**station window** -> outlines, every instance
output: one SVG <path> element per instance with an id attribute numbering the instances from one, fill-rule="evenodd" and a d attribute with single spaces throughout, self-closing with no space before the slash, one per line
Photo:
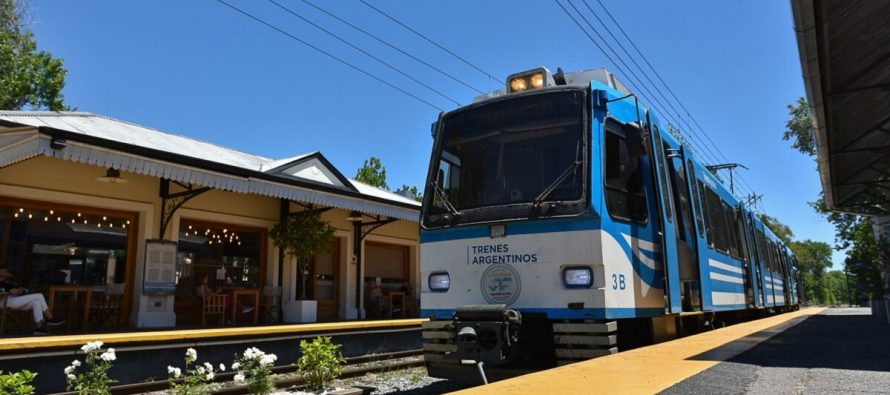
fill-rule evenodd
<path id="1" fill-rule="evenodd" d="M 254 289 L 262 287 L 263 252 L 266 238 L 265 230 L 234 225 L 188 220 L 183 219 L 180 223 L 176 275 L 177 287 L 176 294 L 177 300 L 197 299 L 197 289 L 205 280 L 210 288 L 215 289 L 243 288 Z"/>
<path id="2" fill-rule="evenodd" d="M 648 213 L 645 192 L 643 188 L 642 173 L 643 169 L 640 158 L 642 153 L 642 142 L 639 129 L 631 126 L 621 126 L 616 122 L 608 121 L 605 136 L 605 182 L 605 197 L 608 210 L 612 217 L 642 223 L 646 222 Z"/>

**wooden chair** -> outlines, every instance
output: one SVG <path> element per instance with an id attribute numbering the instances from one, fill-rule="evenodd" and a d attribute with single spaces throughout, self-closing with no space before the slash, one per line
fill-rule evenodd
<path id="1" fill-rule="evenodd" d="M 268 286 L 263 289 L 260 308 L 262 309 L 264 316 L 264 320 L 269 323 L 278 323 L 280 319 L 281 310 L 280 306 L 281 302 L 281 287 L 273 286 Z"/>
<path id="2" fill-rule="evenodd" d="M 112 329 L 117 329 L 120 324 L 121 307 L 123 295 L 106 293 L 104 294 L 99 294 L 93 297 L 90 308 L 90 318 L 92 322 L 92 326 L 96 329 L 100 329 L 106 324 L 110 324 Z"/>
<path id="3" fill-rule="evenodd" d="M 0 292 L 0 335 L 4 335 L 6 328 L 7 316 L 19 326 L 26 330 L 33 331 L 34 324 L 30 318 L 30 312 L 11 309 L 7 307 L 8 299 L 10 295 L 8 292 Z M 21 318 L 24 314 L 28 314 L 28 319 Z"/>
<path id="4" fill-rule="evenodd" d="M 208 315 L 220 315 L 220 325 L 224 325 L 226 321 L 225 320 L 226 312 L 229 306 L 228 303 L 228 295 L 218 294 L 207 298 L 202 298 L 202 325 L 206 326 L 207 322 L 206 319 Z"/>

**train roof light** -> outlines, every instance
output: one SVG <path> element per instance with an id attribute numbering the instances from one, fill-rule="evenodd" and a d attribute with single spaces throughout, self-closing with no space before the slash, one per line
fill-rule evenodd
<path id="1" fill-rule="evenodd" d="M 513 74 L 508 77 L 508 83 L 509 93 L 516 93 L 532 89 L 538 89 L 555 85 L 554 79 L 549 70 L 543 66 L 535 69 L 525 71 Z"/>

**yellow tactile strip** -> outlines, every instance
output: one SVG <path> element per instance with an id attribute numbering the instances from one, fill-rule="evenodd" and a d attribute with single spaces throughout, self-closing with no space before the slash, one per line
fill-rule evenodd
<path id="1" fill-rule="evenodd" d="M 321 333 L 334 331 L 364 330 L 415 326 L 419 327 L 426 319 L 402 319 L 398 320 L 368 321 L 357 321 L 322 323 L 223 328 L 178 330 L 147 331 L 99 334 L 87 334 L 31 337 L 0 339 L 0 352 L 5 352 L 17 350 L 38 350 L 82 345 L 90 341 L 100 340 L 107 344 L 142 343 L 162 342 L 220 338 L 278 335 L 309 333 Z"/>
<path id="2" fill-rule="evenodd" d="M 552 369 L 457 392 L 462 395 L 477 394 L 580 394 L 597 393 L 620 394 L 651 394 L 659 392 L 683 380 L 734 356 L 815 314 L 821 312 L 824 308 L 809 308 L 731 326 L 671 341 Z"/>

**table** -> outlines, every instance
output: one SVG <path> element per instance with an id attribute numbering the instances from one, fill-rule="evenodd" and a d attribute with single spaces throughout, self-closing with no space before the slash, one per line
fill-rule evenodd
<path id="1" fill-rule="evenodd" d="M 53 313 L 53 309 L 56 297 L 56 293 L 62 293 L 67 292 L 76 294 L 82 292 L 86 294 L 86 300 L 83 317 L 83 329 L 86 330 L 89 322 L 89 316 L 92 299 L 93 287 L 86 285 L 52 285 L 49 289 L 48 307 L 50 312 Z"/>
<path id="2" fill-rule="evenodd" d="M 238 305 L 238 300 L 239 296 L 253 296 L 254 300 L 253 310 L 254 314 L 254 324 L 258 324 L 259 314 L 260 289 L 232 289 L 232 296 L 233 299 L 232 304 L 232 321 L 236 323 L 237 313 L 239 308 Z"/>

